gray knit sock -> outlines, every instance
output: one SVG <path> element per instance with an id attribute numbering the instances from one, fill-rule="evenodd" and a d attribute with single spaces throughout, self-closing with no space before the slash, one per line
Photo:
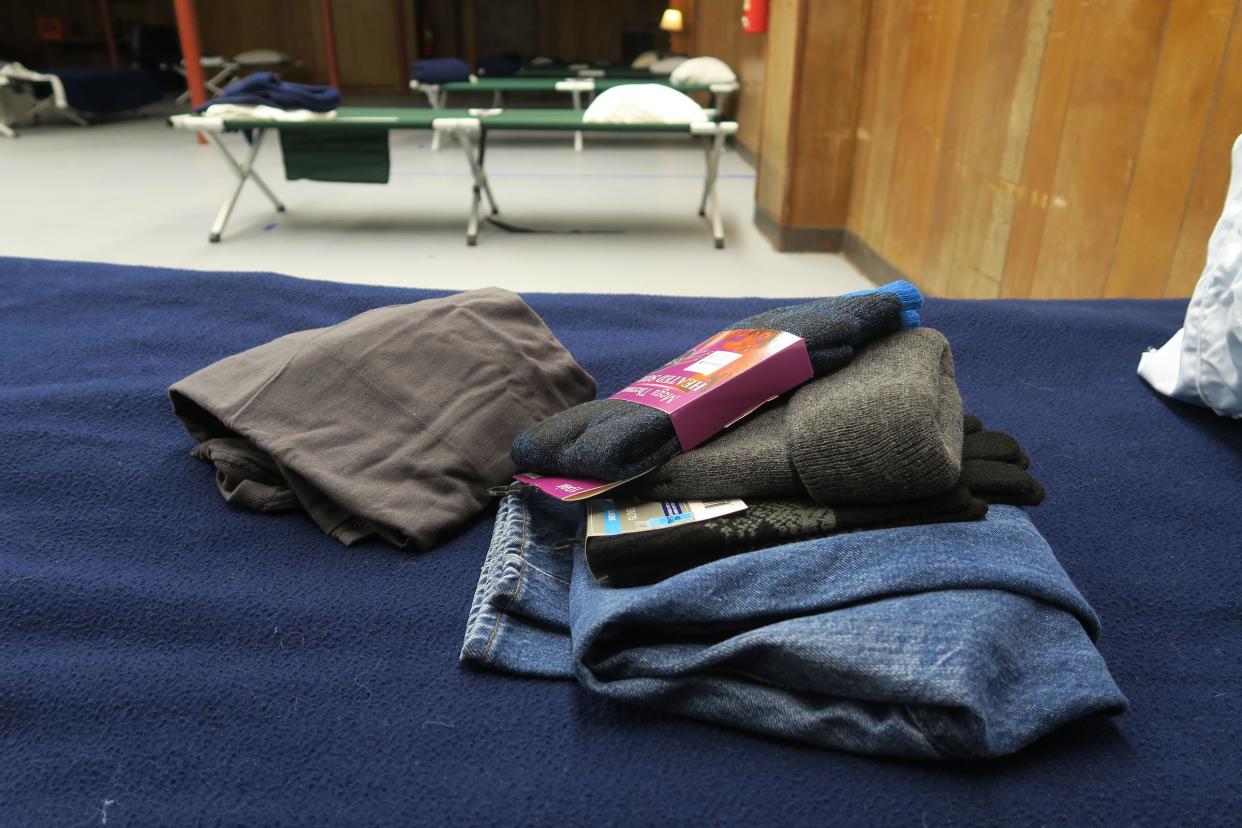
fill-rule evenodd
<path id="1" fill-rule="evenodd" d="M 690 452 L 677 455 L 626 488 L 625 493 L 660 499 L 685 498 L 807 497 L 823 503 L 877 503 L 926 497 L 954 487 L 961 471 L 963 416 L 948 341 L 938 332 L 924 327 L 895 333 L 860 350 L 852 363 L 829 377 L 813 380 L 782 400 Z"/>

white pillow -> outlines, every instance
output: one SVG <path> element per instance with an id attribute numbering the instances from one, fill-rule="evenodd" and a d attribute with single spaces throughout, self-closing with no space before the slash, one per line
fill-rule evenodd
<path id="1" fill-rule="evenodd" d="M 627 84 L 608 89 L 598 95 L 583 114 L 583 121 L 589 123 L 630 123 L 635 124 L 690 123 L 708 120 L 706 113 L 693 99 L 683 93 L 662 84 Z"/>
<path id="2" fill-rule="evenodd" d="M 649 50 L 642 53 L 635 58 L 631 64 L 631 68 L 638 69 L 647 68 L 660 59 L 659 52 Z"/>
<path id="3" fill-rule="evenodd" d="M 669 80 L 673 83 L 680 85 L 692 85 L 736 82 L 737 78 L 732 69 L 723 61 L 714 57 L 697 57 L 685 61 L 673 70 Z"/>
<path id="4" fill-rule="evenodd" d="M 688 60 L 686 56 L 670 56 L 652 62 L 648 67 L 653 74 L 660 74 L 662 75 L 671 73 Z"/>
<path id="5" fill-rule="evenodd" d="M 288 54 L 274 49 L 264 48 L 258 48 L 245 51 L 237 54 L 233 59 L 236 63 L 246 66 L 272 66 L 290 63 L 292 59 Z"/>

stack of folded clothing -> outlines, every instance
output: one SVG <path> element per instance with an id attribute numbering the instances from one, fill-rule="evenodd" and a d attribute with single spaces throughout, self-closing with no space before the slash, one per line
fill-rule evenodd
<path id="1" fill-rule="evenodd" d="M 681 451 L 671 418 L 659 411 L 623 400 L 608 399 L 589 402 L 559 413 L 519 436 L 513 443 L 513 459 L 520 469 L 619 482 L 651 470 Z M 849 364 L 857 348 L 870 341 L 921 323 L 917 312 L 923 301 L 917 290 L 907 282 L 894 282 L 877 290 L 776 309 L 738 321 L 732 329 L 771 328 L 789 332 L 804 339 L 815 376 L 825 376 Z"/>
<path id="2" fill-rule="evenodd" d="M 246 109 L 233 110 L 234 107 L 265 108 L 258 116 L 277 118 L 279 113 L 283 113 L 285 119 L 295 118 L 310 119 L 317 117 L 327 117 L 340 106 L 341 99 L 339 91 L 332 87 L 294 83 L 282 80 L 277 74 L 270 72 L 256 72 L 227 86 L 219 95 L 199 107 L 198 111 L 208 115 L 224 117 L 226 113 L 236 111 L 253 113 Z M 230 109 L 220 109 L 216 107 L 230 107 Z"/>
<path id="3" fill-rule="evenodd" d="M 1046 496 L 1017 440 L 964 413 L 948 341 L 934 329 L 918 327 L 921 296 L 905 282 L 874 291 L 783 308 L 738 322 L 734 328 L 775 328 L 801 336 L 816 376 L 693 450 L 683 452 L 668 413 L 616 398 L 581 404 L 541 422 L 513 441 L 515 465 L 542 474 L 627 482 L 604 495 L 618 509 L 643 501 L 745 501 L 743 511 L 646 530 L 587 536 L 583 508 L 520 484 L 506 490 L 469 618 L 461 660 L 521 674 L 577 679 L 587 689 L 611 698 L 810 744 L 876 754 L 931 758 L 986 757 L 1011 753 L 1066 722 L 1090 714 L 1120 712 L 1127 705 L 1094 645 L 1099 623 L 1021 507 L 1038 505 Z"/>
<path id="4" fill-rule="evenodd" d="M 805 370 L 778 387 L 790 389 L 703 442 L 686 440 L 679 415 L 623 398 L 593 400 L 595 384 L 519 297 L 494 288 L 370 311 L 329 328 L 297 332 L 209 365 L 169 388 L 175 413 L 198 443 L 194 455 L 213 464 L 220 493 L 231 504 L 265 513 L 302 509 L 330 536 L 348 545 L 373 536 L 403 548 L 431 549 L 487 507 L 489 491 L 502 496 L 467 623 L 461 661 L 521 675 L 573 680 L 603 697 L 803 743 L 876 755 L 945 759 L 1005 756 L 1081 716 L 1120 713 L 1127 704 L 1095 646 L 1100 623 L 1024 511 L 1046 497 L 1018 440 L 964 413 L 949 342 L 920 319 L 922 298 L 913 286 L 899 281 L 872 291 L 779 308 L 738 321 L 730 330 L 786 331 Z M 680 369 L 704 378 L 728 364 L 727 380 L 696 383 L 713 392 L 765 362 L 697 348 L 655 375 L 682 389 Z M 586 506 L 551 497 L 569 481 L 501 484 L 519 470 L 614 483 Z M 726 395 L 703 396 L 725 423 L 771 394 L 748 375 Z M 707 343 L 776 341 L 746 336 Z"/>

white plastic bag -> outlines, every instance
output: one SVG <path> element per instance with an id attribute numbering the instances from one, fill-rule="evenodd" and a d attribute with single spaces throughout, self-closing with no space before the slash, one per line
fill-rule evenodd
<path id="1" fill-rule="evenodd" d="M 1206 265 L 1193 293 L 1183 327 L 1162 348 L 1146 351 L 1140 359 L 1137 373 L 1159 392 L 1180 400 L 1205 406 L 1224 416 L 1242 419 L 1242 136 L 1238 137 L 1232 149 L 1232 174 L 1222 215 L 1209 241 Z"/>
<path id="2" fill-rule="evenodd" d="M 664 57 L 652 62 L 646 67 L 654 74 L 663 75 L 667 75 L 673 72 L 689 60 L 686 56 L 675 56 Z"/>
<path id="3" fill-rule="evenodd" d="M 635 58 L 631 64 L 631 68 L 638 69 L 648 68 L 660 59 L 659 53 L 653 50 L 649 50 L 641 53 Z"/>
<path id="4" fill-rule="evenodd" d="M 693 58 L 685 61 L 672 70 L 670 81 L 677 85 L 705 85 L 715 83 L 731 83 L 737 80 L 736 75 L 727 63 L 717 58 L 704 56 Z"/>

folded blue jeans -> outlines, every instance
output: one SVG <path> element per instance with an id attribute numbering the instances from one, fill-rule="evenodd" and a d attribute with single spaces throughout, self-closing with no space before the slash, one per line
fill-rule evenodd
<path id="1" fill-rule="evenodd" d="M 905 527 L 834 535 L 723 558 L 648 586 L 613 589 L 591 578 L 578 545 L 563 543 L 578 534 L 579 509 L 526 489 L 504 496 L 468 622 L 461 661 L 522 675 L 577 679 L 586 689 L 611 699 L 814 745 L 876 755 L 942 759 L 1005 756 L 1080 716 L 1121 713 L 1127 704 L 1094 644 L 1099 621 L 1021 508 L 994 506 L 984 521 Z"/>

